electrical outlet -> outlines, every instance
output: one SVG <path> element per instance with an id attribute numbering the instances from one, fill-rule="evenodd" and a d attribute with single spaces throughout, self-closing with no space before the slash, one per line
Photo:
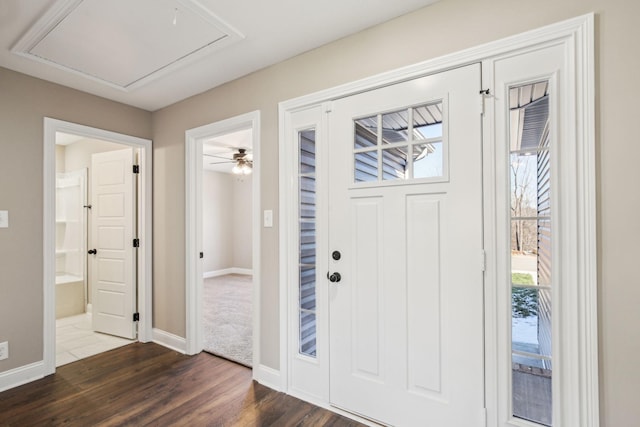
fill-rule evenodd
<path id="1" fill-rule="evenodd" d="M 5 342 L 0 343 L 0 360 L 8 359 L 9 355 L 8 342 L 5 341 Z"/>

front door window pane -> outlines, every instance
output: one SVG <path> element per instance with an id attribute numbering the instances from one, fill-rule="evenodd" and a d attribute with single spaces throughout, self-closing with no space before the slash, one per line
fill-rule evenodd
<path id="1" fill-rule="evenodd" d="M 367 183 L 385 181 L 400 181 L 413 179 L 438 178 L 445 178 L 446 147 L 443 132 L 443 101 L 436 101 L 415 107 L 411 107 L 354 120 L 354 183 Z"/>

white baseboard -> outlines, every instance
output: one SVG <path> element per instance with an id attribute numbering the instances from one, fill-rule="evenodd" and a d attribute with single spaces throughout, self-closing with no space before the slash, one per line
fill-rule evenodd
<path id="1" fill-rule="evenodd" d="M 244 268 L 233 267 L 225 269 L 206 272 L 203 274 L 203 278 L 217 277 L 230 274 L 234 274 L 251 275 L 253 274 L 253 270 Z"/>
<path id="2" fill-rule="evenodd" d="M 4 372 L 0 373 L 0 392 L 37 380 L 44 377 L 44 361 L 40 361 Z"/>
<path id="3" fill-rule="evenodd" d="M 283 391 L 282 389 L 280 371 L 261 364 L 253 368 L 253 379 L 265 386 L 278 391 Z"/>
<path id="4" fill-rule="evenodd" d="M 152 341 L 158 344 L 183 354 L 186 354 L 186 339 L 170 333 L 165 331 L 154 328 L 152 333 L 153 335 Z"/>

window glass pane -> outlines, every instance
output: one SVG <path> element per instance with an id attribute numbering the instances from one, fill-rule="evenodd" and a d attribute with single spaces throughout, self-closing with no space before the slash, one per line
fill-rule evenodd
<path id="1" fill-rule="evenodd" d="M 514 286 L 512 290 L 512 350 L 527 353 L 534 355 L 546 356 L 551 357 L 551 305 L 550 290 Z M 550 368 L 550 361 L 544 365 Z"/>
<path id="2" fill-rule="evenodd" d="M 355 153 L 354 178 L 355 182 L 369 182 L 378 180 L 378 150 Z"/>
<path id="3" fill-rule="evenodd" d="M 316 307 L 316 295 L 315 288 L 316 270 L 314 266 L 301 266 L 300 271 L 300 292 L 299 296 L 300 300 L 300 308 L 307 310 L 315 311 Z"/>
<path id="4" fill-rule="evenodd" d="M 537 274 L 538 229 L 538 221 L 535 219 L 517 219 L 520 217 L 514 217 L 511 222 L 511 235 L 512 263 L 515 259 L 516 266 L 512 265 L 512 269 L 516 270 L 520 269 L 519 265 L 526 267 L 527 271 L 531 271 Z"/>
<path id="5" fill-rule="evenodd" d="M 377 146 L 378 125 L 377 116 L 360 119 L 355 121 L 354 149 Z"/>
<path id="6" fill-rule="evenodd" d="M 443 118 L 442 111 L 442 101 L 413 108 L 413 118 L 414 140 L 419 140 L 433 138 L 442 138 L 442 122 Z"/>
<path id="7" fill-rule="evenodd" d="M 300 196 L 300 218 L 305 219 L 315 219 L 315 204 L 316 194 L 315 189 L 316 185 L 314 176 L 308 176 L 302 175 L 299 180 Z"/>
<path id="8" fill-rule="evenodd" d="M 510 167 L 511 181 L 511 200 L 512 216 L 517 217 L 533 217 L 537 216 L 537 157 L 537 153 L 528 153 L 526 154 L 512 154 Z"/>
<path id="9" fill-rule="evenodd" d="M 422 144 L 415 144 L 414 149 L 413 172 L 414 178 L 431 178 L 443 176 L 443 143 L 441 142 Z"/>
<path id="10" fill-rule="evenodd" d="M 552 272 L 551 243 L 552 235 L 551 212 L 551 161 L 547 81 L 510 88 L 509 94 L 510 110 L 510 195 L 511 232 L 510 237 L 511 259 L 511 290 L 512 302 L 511 330 L 513 415 L 537 423 L 550 426 L 552 422 L 552 400 L 551 396 L 552 370 Z"/>
<path id="11" fill-rule="evenodd" d="M 310 356 L 316 356 L 316 316 L 314 312 L 310 312 L 305 310 L 300 310 L 300 323 L 299 327 L 300 333 L 300 353 Z"/>
<path id="12" fill-rule="evenodd" d="M 426 139 L 443 139 L 442 128 L 442 123 L 434 123 L 436 124 L 414 127 L 414 140 L 418 141 Z"/>
<path id="13" fill-rule="evenodd" d="M 301 131 L 300 134 L 300 166 L 299 164 L 301 174 L 313 174 L 315 171 L 315 131 Z"/>
<path id="14" fill-rule="evenodd" d="M 514 354 L 512 359 L 513 411 L 514 416 L 547 426 L 552 426 L 552 381 L 551 370 L 543 367 L 540 359 L 528 357 L 524 357 Z"/>
<path id="15" fill-rule="evenodd" d="M 408 110 L 405 109 L 394 112 L 388 113 L 382 115 L 382 142 L 385 144 L 401 142 L 406 142 L 409 140 L 408 131 Z"/>
<path id="16" fill-rule="evenodd" d="M 298 163 L 299 175 L 298 180 L 299 188 L 298 192 L 299 256 L 298 272 L 299 284 L 299 299 L 300 327 L 299 331 L 300 353 L 315 357 L 316 323 L 315 317 L 316 303 L 316 217 L 315 130 L 307 130 L 299 133 L 299 152 Z"/>
<path id="17" fill-rule="evenodd" d="M 400 148 L 382 149 L 383 175 L 383 180 L 406 179 L 408 178 L 407 163 L 407 147 Z"/>

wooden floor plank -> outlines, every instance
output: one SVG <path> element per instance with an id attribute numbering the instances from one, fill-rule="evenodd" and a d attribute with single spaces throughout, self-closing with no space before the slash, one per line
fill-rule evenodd
<path id="1" fill-rule="evenodd" d="M 205 353 L 194 356 L 186 356 L 155 344 L 135 343 L 60 367 L 55 375 L 0 393 L 0 427 L 27 426 L 174 426 L 178 425 L 199 426 L 241 427 L 260 426 L 318 426 L 357 427 L 363 425 L 354 421 L 253 382 L 251 370 L 245 367 Z"/>

